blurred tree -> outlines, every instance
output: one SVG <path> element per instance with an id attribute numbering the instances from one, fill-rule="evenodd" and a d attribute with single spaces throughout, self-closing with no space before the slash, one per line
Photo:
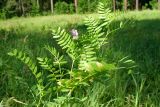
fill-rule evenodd
<path id="1" fill-rule="evenodd" d="M 128 3 L 127 0 L 124 0 L 124 10 L 127 10 Z"/>
<path id="2" fill-rule="evenodd" d="M 136 10 L 140 9 L 139 8 L 139 0 L 136 0 Z"/>
<path id="3" fill-rule="evenodd" d="M 55 12 L 52 10 L 54 10 L 53 7 L 53 0 L 49 1 L 51 2 L 51 13 Z"/>
<path id="4" fill-rule="evenodd" d="M 77 14 L 77 6 L 78 8 L 77 3 L 78 3 L 77 0 L 74 0 L 75 11 Z"/>
<path id="5" fill-rule="evenodd" d="M 117 1 L 113 0 L 113 9 L 115 12 L 116 8 L 116 2 Z"/>
<path id="6" fill-rule="evenodd" d="M 158 0 L 158 8 L 160 11 L 160 0 Z"/>
<path id="7" fill-rule="evenodd" d="M 37 6 L 39 9 L 39 0 L 35 0 L 37 1 Z"/>

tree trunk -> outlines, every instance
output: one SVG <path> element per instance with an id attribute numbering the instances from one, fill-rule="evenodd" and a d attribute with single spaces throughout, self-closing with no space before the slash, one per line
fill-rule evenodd
<path id="1" fill-rule="evenodd" d="M 158 8 L 160 11 L 160 0 L 158 0 Z"/>
<path id="2" fill-rule="evenodd" d="M 139 10 L 139 0 L 136 0 L 136 10 Z"/>
<path id="3" fill-rule="evenodd" d="M 21 15 L 24 16 L 25 14 L 25 12 L 23 2 L 24 1 L 20 0 L 19 1 L 20 5 L 19 3 L 21 10 Z"/>
<path id="4" fill-rule="evenodd" d="M 53 7 L 53 0 L 49 1 L 51 2 L 51 13 L 53 13 L 54 12 Z"/>
<path id="5" fill-rule="evenodd" d="M 37 2 L 37 6 L 39 9 L 39 0 L 35 1 Z"/>
<path id="6" fill-rule="evenodd" d="M 90 11 L 90 0 L 88 0 L 88 11 Z"/>
<path id="7" fill-rule="evenodd" d="M 18 16 L 22 16 L 22 11 L 21 4 L 21 0 L 18 0 L 17 2 L 18 12 Z"/>
<path id="8" fill-rule="evenodd" d="M 127 0 L 124 0 L 124 10 L 127 10 Z"/>
<path id="9" fill-rule="evenodd" d="M 79 0 L 74 0 L 75 11 L 77 14 L 77 1 Z"/>
<path id="10" fill-rule="evenodd" d="M 111 1 L 113 2 L 113 10 L 116 11 L 116 1 L 115 0 Z"/>

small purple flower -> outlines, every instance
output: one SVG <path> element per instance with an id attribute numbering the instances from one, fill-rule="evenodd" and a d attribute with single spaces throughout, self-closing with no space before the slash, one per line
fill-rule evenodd
<path id="1" fill-rule="evenodd" d="M 77 40 L 78 38 L 78 31 L 76 29 L 72 29 L 71 31 L 71 35 L 72 35 L 74 40 Z"/>

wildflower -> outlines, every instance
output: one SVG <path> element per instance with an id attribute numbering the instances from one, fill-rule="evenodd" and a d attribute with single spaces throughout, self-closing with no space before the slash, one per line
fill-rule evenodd
<path id="1" fill-rule="evenodd" d="M 78 31 L 76 29 L 72 29 L 71 31 L 71 35 L 72 35 L 74 40 L 77 40 L 78 38 Z"/>

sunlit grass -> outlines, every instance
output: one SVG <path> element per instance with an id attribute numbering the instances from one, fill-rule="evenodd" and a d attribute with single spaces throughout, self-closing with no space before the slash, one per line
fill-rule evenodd
<path id="1" fill-rule="evenodd" d="M 25 18 L 26 17 L 16 18 L 18 17 L 14 18 L 5 20 L 0 20 L 0 28 L 9 28 L 17 26 L 26 26 L 29 30 L 29 27 L 34 28 L 38 28 L 44 26 L 54 26 L 52 27 L 64 26 L 68 24 L 73 24 L 82 23 L 85 17 L 91 16 L 96 17 L 96 14 L 74 14 L 70 15 L 60 15 L 44 16 L 29 17 Z M 115 14 L 116 18 L 117 19 L 132 18 L 137 20 L 150 19 L 150 20 L 155 19 L 159 19 L 160 15 L 160 11 L 156 10 L 145 10 L 141 11 L 135 11 L 119 12 L 112 13 Z"/>
<path id="2" fill-rule="evenodd" d="M 68 24 L 71 24 L 82 23 L 84 18 L 89 15 L 86 14 L 86 15 L 81 14 L 83 15 L 79 14 L 75 14 L 73 15 L 61 15 L 45 16 L 40 16 L 34 17 L 22 18 L 24 17 L 20 18 L 16 18 L 5 20 L 1 20 L 0 23 L 0 28 L 8 28 L 18 26 L 27 26 L 28 28 L 30 27 L 35 28 L 33 27 L 38 28 L 46 25 L 49 26 L 56 26 L 56 27 L 60 26 L 64 26 Z"/>

